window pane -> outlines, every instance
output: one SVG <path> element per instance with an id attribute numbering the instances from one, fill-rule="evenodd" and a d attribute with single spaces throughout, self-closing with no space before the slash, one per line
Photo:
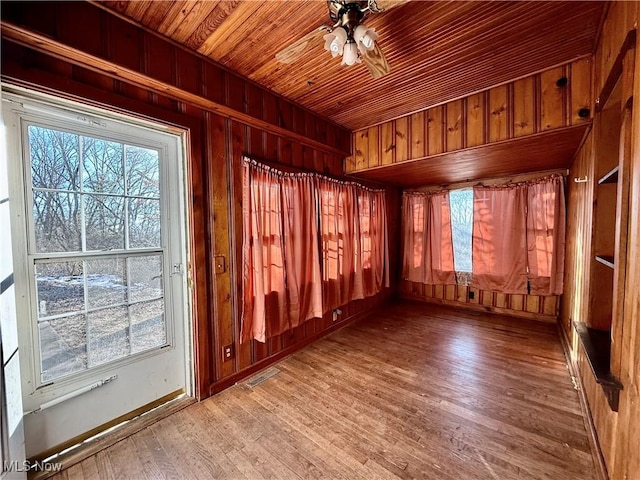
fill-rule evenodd
<path id="1" fill-rule="evenodd" d="M 32 185 L 36 188 L 42 188 L 78 191 L 79 187 L 80 176 L 79 167 L 79 140 L 78 135 L 31 125 L 28 127 L 29 147 L 31 162 Z"/>
<path id="2" fill-rule="evenodd" d="M 87 191 L 124 194 L 123 148 L 123 144 L 87 137 L 82 137 L 83 153 L 83 189 Z"/>
<path id="3" fill-rule="evenodd" d="M 130 292 L 130 302 L 134 302 L 149 299 L 156 299 L 163 296 L 162 284 L 161 283 L 162 276 L 161 255 L 154 255 L 152 256 L 146 256 L 129 258 Z"/>
<path id="4" fill-rule="evenodd" d="M 36 265 L 36 281 L 39 318 L 66 313 L 84 311 L 84 279 L 82 262 L 59 262 L 57 263 L 42 263 Z"/>
<path id="5" fill-rule="evenodd" d="M 90 260 L 86 261 L 87 288 L 87 297 L 88 308 L 93 308 L 126 303 L 127 299 L 127 288 L 125 268 L 125 259 L 106 259 L 104 260 Z"/>
<path id="6" fill-rule="evenodd" d="M 118 307 L 100 310 L 88 314 L 88 365 L 91 367 L 128 356 L 129 354 L 129 321 L 127 311 L 127 307 Z"/>
<path id="7" fill-rule="evenodd" d="M 132 353 L 136 353 L 164 345 L 166 342 L 166 337 L 164 317 L 164 299 L 139 303 L 130 306 L 129 310 L 131 321 L 131 347 Z"/>
<path id="8" fill-rule="evenodd" d="M 86 343 L 86 320 L 83 314 L 38 323 L 39 330 L 41 361 L 41 382 L 47 382 L 69 374 L 81 371 L 87 368 Z"/>
<path id="9" fill-rule="evenodd" d="M 80 195 L 73 193 L 65 193 L 33 191 L 34 198 L 33 211 L 35 229 L 36 251 L 40 253 L 49 252 L 69 252 L 81 250 L 80 205 Z"/>
<path id="10" fill-rule="evenodd" d="M 159 200 L 133 199 L 129 199 L 129 248 L 159 247 L 161 243 L 161 233 L 160 204 Z"/>
<path id="11" fill-rule="evenodd" d="M 459 272 L 472 272 L 472 243 L 473 221 L 473 189 L 463 189 L 450 191 L 451 220 L 455 270 Z"/>
<path id="12" fill-rule="evenodd" d="M 124 249 L 124 198 L 104 195 L 85 195 L 85 224 L 86 246 L 87 250 L 103 250 Z"/>
<path id="13" fill-rule="evenodd" d="M 139 147 L 130 146 L 126 146 L 127 193 L 127 195 L 159 198 L 160 194 L 159 179 L 159 156 L 158 151 Z"/>

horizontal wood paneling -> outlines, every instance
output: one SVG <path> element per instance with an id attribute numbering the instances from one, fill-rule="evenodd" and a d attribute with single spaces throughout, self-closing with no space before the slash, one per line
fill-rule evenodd
<path id="1" fill-rule="evenodd" d="M 428 285 L 404 280 L 400 280 L 398 291 L 402 298 L 443 305 L 457 306 L 477 310 L 551 322 L 555 322 L 559 316 L 560 296 L 544 296 L 513 294 L 504 294 L 481 290 L 473 287 L 458 285 Z M 471 292 L 475 298 L 470 298 Z"/>
<path id="2" fill-rule="evenodd" d="M 417 187 L 429 185 L 445 185 L 482 179 L 518 175 L 531 172 L 568 168 L 574 154 L 581 143 L 591 124 L 586 124 L 572 126 L 491 144 L 487 144 L 386 166 L 381 166 L 353 173 L 353 177 L 377 181 L 403 187 Z"/>
<path id="3" fill-rule="evenodd" d="M 585 107 L 593 111 L 590 89 L 592 58 L 588 57 L 501 86 L 391 121 L 367 128 L 368 136 L 382 135 L 389 140 L 377 145 L 378 151 L 373 144 L 366 153 L 358 149 L 357 143 L 363 131 L 355 131 L 352 135 L 353 151 L 368 157 L 368 162 L 346 162 L 346 172 L 352 173 L 375 167 L 415 160 L 421 160 L 429 156 L 502 141 L 560 128 L 588 123 L 592 115 L 581 117 L 577 113 Z M 396 143 L 404 138 L 402 131 L 398 131 L 398 124 L 411 132 L 411 149 L 397 148 Z M 387 155 L 395 149 L 395 156 Z M 428 145 L 425 153 L 424 145 Z M 397 135 L 392 135 L 394 129 Z"/>
<path id="4" fill-rule="evenodd" d="M 287 65 L 277 62 L 276 53 L 327 21 L 326 2 L 200 2 L 169 2 L 165 7 L 148 0 L 139 2 L 113 1 L 103 2 L 106 7 L 152 28 L 186 46 L 350 129 L 358 129 L 448 101 L 592 53 L 603 8 L 601 2 L 407 2 L 384 13 L 366 16 L 365 23 L 380 33 L 379 43 L 390 64 L 391 73 L 374 81 L 362 63 L 346 68 L 324 50 L 321 38 L 295 62 Z M 378 0 L 379 5 L 391 6 L 398 2 Z"/>

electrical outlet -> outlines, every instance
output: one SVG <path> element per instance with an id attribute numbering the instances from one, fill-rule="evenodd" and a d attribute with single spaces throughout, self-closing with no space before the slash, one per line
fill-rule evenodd
<path id="1" fill-rule="evenodd" d="M 340 315 L 342 314 L 342 310 L 340 309 L 334 309 L 332 313 L 332 318 L 333 322 L 337 321 L 339 316 Z"/>
<path id="2" fill-rule="evenodd" d="M 230 344 L 223 347 L 223 361 L 227 361 L 233 358 L 234 356 L 234 349 L 233 344 Z"/>

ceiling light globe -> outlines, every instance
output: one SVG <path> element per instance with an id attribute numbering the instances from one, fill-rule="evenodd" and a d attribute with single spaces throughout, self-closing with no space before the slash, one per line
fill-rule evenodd
<path id="1" fill-rule="evenodd" d="M 354 42 L 348 42 L 344 47 L 343 57 L 342 64 L 351 65 L 355 64 L 358 59 L 358 48 Z"/>
<path id="2" fill-rule="evenodd" d="M 340 26 L 324 36 L 325 42 L 325 49 L 331 52 L 332 56 L 335 57 L 343 54 L 343 48 L 347 40 L 347 34 L 345 30 Z"/>
<path id="3" fill-rule="evenodd" d="M 375 41 L 378 37 L 377 33 L 376 33 L 374 28 L 369 28 L 362 24 L 360 24 L 355 28 L 353 36 L 356 43 L 358 47 L 363 53 L 372 50 L 375 46 Z"/>

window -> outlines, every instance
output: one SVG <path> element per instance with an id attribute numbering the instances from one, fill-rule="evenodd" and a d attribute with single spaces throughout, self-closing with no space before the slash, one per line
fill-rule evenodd
<path id="1" fill-rule="evenodd" d="M 472 246 L 473 224 L 473 189 L 460 189 L 449 192 L 451 216 L 451 223 L 454 257 L 455 272 L 472 272 Z"/>
<path id="2" fill-rule="evenodd" d="M 99 128 L 76 128 L 54 120 L 43 123 L 35 119 L 24 123 L 23 128 L 29 160 L 27 175 L 32 216 L 29 222 L 28 256 L 33 269 L 34 295 L 39 355 L 40 382 L 46 383 L 142 352 L 161 347 L 168 343 L 165 316 L 163 232 L 161 218 L 161 150 L 133 142 Z"/>

